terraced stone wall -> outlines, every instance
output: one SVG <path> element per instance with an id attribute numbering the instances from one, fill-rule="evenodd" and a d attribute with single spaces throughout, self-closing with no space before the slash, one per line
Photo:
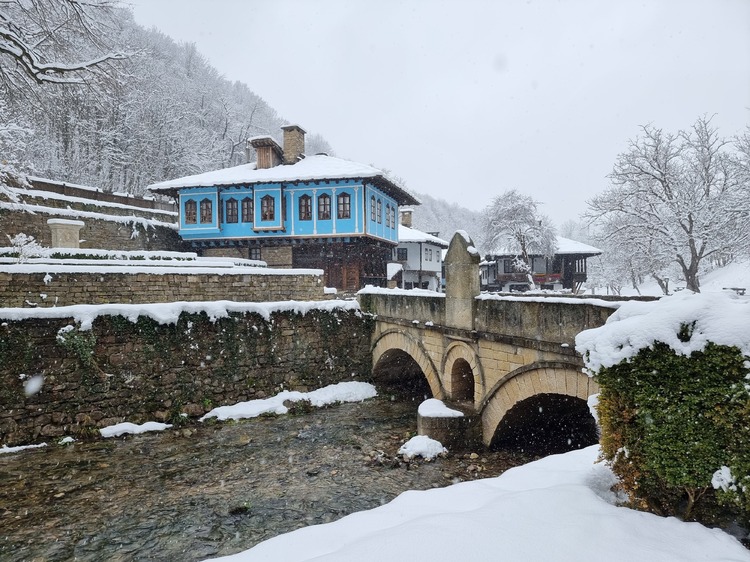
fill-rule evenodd
<path id="1" fill-rule="evenodd" d="M 291 272 L 287 274 L 273 274 L 255 273 L 251 274 L 141 273 L 110 273 L 104 272 L 48 273 L 43 270 L 38 273 L 16 273 L 0 271 L 0 308 L 65 306 L 79 304 L 130 303 L 154 303 L 184 301 L 203 301 L 226 300 L 241 302 L 263 302 L 285 300 L 325 300 L 331 296 L 324 293 L 322 274 Z"/>

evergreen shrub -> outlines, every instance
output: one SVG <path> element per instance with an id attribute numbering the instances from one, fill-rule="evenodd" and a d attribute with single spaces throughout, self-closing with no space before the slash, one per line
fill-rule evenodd
<path id="1" fill-rule="evenodd" d="M 620 479 L 622 488 L 629 496 L 633 506 L 663 515 L 674 515 L 686 520 L 696 520 L 708 525 L 728 526 L 737 523 L 746 528 L 750 526 L 750 362 L 737 347 L 708 343 L 702 350 L 686 355 L 678 354 L 667 344 L 657 341 L 652 346 L 641 349 L 635 356 L 597 371 L 595 377 L 601 388 L 598 410 L 602 430 L 601 441 L 602 453 Z M 681 341 L 690 341 L 693 325 L 684 323 L 677 335 Z"/>

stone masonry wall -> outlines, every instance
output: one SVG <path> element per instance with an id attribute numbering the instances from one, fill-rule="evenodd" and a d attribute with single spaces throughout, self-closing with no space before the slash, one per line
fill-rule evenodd
<path id="1" fill-rule="evenodd" d="M 257 274 L 222 274 L 169 273 L 165 274 L 141 273 L 55 273 L 50 266 L 50 273 L 10 273 L 0 272 L 0 308 L 63 306 L 77 304 L 129 303 L 152 303 L 182 301 L 203 301 L 226 300 L 242 302 L 258 302 L 288 300 L 324 300 L 330 297 L 324 294 L 322 275 L 292 273 L 288 275 L 264 274 L 260 268 Z"/>
<path id="2" fill-rule="evenodd" d="M 7 237 L 22 233 L 32 236 L 42 245 L 47 247 L 51 246 L 51 232 L 46 221 L 52 217 L 85 221 L 85 227 L 80 231 L 81 248 L 162 251 L 190 251 L 189 245 L 180 239 L 176 230 L 167 225 L 177 222 L 176 215 L 153 210 L 128 207 L 102 206 L 100 202 L 92 201 L 87 203 L 40 197 L 40 192 L 29 189 L 29 193 L 37 196 L 21 195 L 22 206 L 12 205 L 10 209 L 7 202 L 0 210 L 0 246 L 8 244 Z"/>
<path id="3" fill-rule="evenodd" d="M 145 226 L 137 222 L 127 223 L 65 215 L 45 214 L 33 214 L 5 209 L 0 209 L 0 245 L 10 245 L 6 236 L 12 237 L 21 233 L 33 236 L 42 246 L 51 247 L 51 231 L 46 221 L 51 218 L 82 220 L 86 224 L 80 233 L 81 248 L 160 251 L 190 251 L 189 246 L 182 241 L 175 230 L 160 226 Z"/>
<path id="4" fill-rule="evenodd" d="M 178 424 L 186 420 L 181 414 L 198 417 L 214 407 L 269 396 L 285 389 L 306 391 L 346 380 L 368 380 L 371 368 L 370 341 L 373 319 L 356 311 L 337 309 L 330 311 L 314 310 L 303 316 L 292 312 L 274 312 L 268 322 L 255 313 L 237 314 L 211 322 L 206 314 L 182 314 L 176 324 L 163 325 L 143 316 L 134 323 L 120 316 L 101 316 L 94 321 L 91 331 L 61 330 L 74 323 L 71 319 L 32 319 L 2 322 L 0 329 L 0 444 L 14 445 L 67 435 L 80 436 L 96 434 L 96 429 L 124 421 L 139 423 L 155 420 Z M 39 374 L 45 378 L 40 392 L 27 397 L 22 383 Z"/>

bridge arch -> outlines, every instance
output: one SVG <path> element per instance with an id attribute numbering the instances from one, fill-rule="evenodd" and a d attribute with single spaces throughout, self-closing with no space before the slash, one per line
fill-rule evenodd
<path id="1" fill-rule="evenodd" d="M 375 373 L 379 364 L 393 356 L 394 351 L 400 351 L 406 354 L 414 360 L 424 374 L 433 396 L 438 399 L 444 399 L 446 394 L 440 379 L 438 372 L 420 340 L 407 333 L 397 330 L 388 330 L 381 334 L 374 343 L 372 347 L 373 367 L 373 374 Z"/>
<path id="2" fill-rule="evenodd" d="M 462 401 L 471 401 L 473 406 L 479 404 L 484 392 L 484 377 L 476 351 L 468 343 L 457 341 L 450 344 L 447 348 L 444 356 L 442 368 L 446 394 L 451 400 Z"/>
<path id="3" fill-rule="evenodd" d="M 499 380 L 487 394 L 481 405 L 483 443 L 488 446 L 492 443 L 498 429 L 514 407 L 529 399 L 554 395 L 581 400 L 585 403 L 589 396 L 598 392 L 598 385 L 589 377 L 581 372 L 581 365 L 562 361 L 542 361 L 523 366 L 509 373 Z"/>

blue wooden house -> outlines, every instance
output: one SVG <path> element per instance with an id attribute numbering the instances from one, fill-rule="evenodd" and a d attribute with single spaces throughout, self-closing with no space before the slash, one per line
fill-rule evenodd
<path id="1" fill-rule="evenodd" d="M 385 286 L 387 264 L 398 241 L 398 206 L 420 204 L 417 200 L 376 168 L 322 154 L 304 156 L 304 130 L 295 125 L 283 127 L 283 149 L 271 136 L 257 137 L 248 141 L 248 160 L 255 148 L 256 162 L 157 183 L 148 187 L 149 191 L 175 196 L 179 207 L 179 235 L 203 255 L 243 257 L 264 260 L 272 267 L 316 268 L 324 270 L 327 286 L 353 291 L 367 284 Z"/>

